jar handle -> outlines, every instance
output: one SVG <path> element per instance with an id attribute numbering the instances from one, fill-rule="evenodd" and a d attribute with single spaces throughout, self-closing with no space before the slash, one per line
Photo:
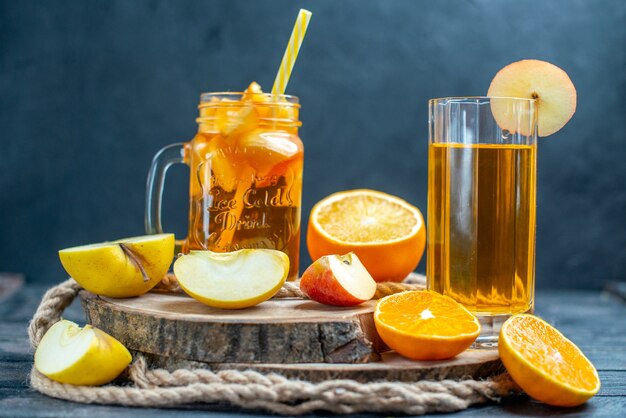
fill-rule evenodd
<path id="1" fill-rule="evenodd" d="M 161 211 L 164 182 L 166 173 L 169 167 L 177 163 L 186 163 L 184 157 L 185 147 L 185 143 L 176 143 L 167 146 L 158 151 L 152 161 L 147 181 L 147 187 L 145 213 L 145 229 L 147 234 L 158 234 L 163 233 L 161 218 Z"/>

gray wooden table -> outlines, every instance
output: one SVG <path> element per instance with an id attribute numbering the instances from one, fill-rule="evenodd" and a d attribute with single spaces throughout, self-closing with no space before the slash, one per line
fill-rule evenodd
<path id="1" fill-rule="evenodd" d="M 474 407 L 451 415 L 462 417 L 507 416 L 550 416 L 554 415 L 608 417 L 626 417 L 626 302 L 606 293 L 578 291 L 538 291 L 536 306 L 538 314 L 557 327 L 581 348 L 598 369 L 602 383 L 601 392 L 585 405 L 570 409 L 554 408 L 531 400 L 524 396 L 506 399 L 500 403 L 492 403 Z M 30 389 L 28 383 L 28 375 L 32 365 L 33 354 L 29 346 L 26 327 L 46 287 L 39 285 L 12 286 L 0 283 L 0 417 L 103 417 L 116 415 L 126 417 L 209 416 L 227 415 L 231 417 L 263 415 L 261 411 L 244 411 L 223 405 L 195 405 L 187 408 L 167 409 L 147 409 L 92 405 L 86 405 L 49 398 Z M 66 311 L 65 317 L 80 323 L 84 321 L 80 306 L 76 303 Z"/>

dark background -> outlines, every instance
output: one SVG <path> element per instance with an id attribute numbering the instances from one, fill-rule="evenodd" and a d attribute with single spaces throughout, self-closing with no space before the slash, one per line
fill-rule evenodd
<path id="1" fill-rule="evenodd" d="M 377 189 L 403 197 L 426 212 L 427 166 L 427 99 L 437 96 L 484 95 L 493 76 L 504 65 L 526 57 L 547 60 L 565 69 L 578 89 L 578 109 L 571 122 L 554 136 L 539 141 L 536 281 L 539 287 L 600 288 L 606 280 L 625 280 L 626 265 L 626 1 L 589 1 L 557 0 L 459 1 L 115 1 L 76 1 L 0 1 L 0 270 L 25 272 L 29 281 L 59 281 L 65 277 L 55 251 L 65 247 L 142 234 L 146 176 L 152 156 L 168 143 L 190 140 L 194 134 L 199 93 L 206 91 L 241 90 L 254 79 L 269 91 L 299 7 L 309 8 L 314 14 L 287 92 L 301 97 L 305 159 L 303 231 L 313 204 L 334 191 L 361 187 Z M 188 170 L 179 165 L 170 171 L 165 192 L 164 222 L 166 230 L 185 236 Z M 303 237 L 301 270 L 310 263 Z"/>

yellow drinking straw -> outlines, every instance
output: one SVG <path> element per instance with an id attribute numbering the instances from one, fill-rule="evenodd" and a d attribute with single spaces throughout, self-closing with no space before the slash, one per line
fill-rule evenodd
<path id="1" fill-rule="evenodd" d="M 287 85 L 294 65 L 296 60 L 310 20 L 312 13 L 309 11 L 301 8 L 297 18 L 288 44 L 282 59 L 281 64 L 272 89 L 272 95 L 284 94 Z"/>

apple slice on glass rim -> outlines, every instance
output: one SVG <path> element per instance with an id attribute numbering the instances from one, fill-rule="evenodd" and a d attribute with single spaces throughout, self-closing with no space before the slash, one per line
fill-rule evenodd
<path id="1" fill-rule="evenodd" d="M 538 136 L 543 137 L 551 135 L 563 128 L 575 113 L 577 100 L 576 90 L 567 73 L 560 68 L 548 62 L 532 59 L 527 59 L 510 64 L 499 71 L 492 80 L 487 95 L 493 98 L 523 98 L 536 100 Z M 492 114 L 502 129 L 515 133 L 517 127 L 533 126 L 529 121 L 520 120 L 519 112 L 513 112 L 510 105 L 510 101 L 502 100 L 492 100 L 491 104 Z M 524 135 L 529 135 L 533 132 L 528 132 L 523 129 L 520 133 Z"/>

